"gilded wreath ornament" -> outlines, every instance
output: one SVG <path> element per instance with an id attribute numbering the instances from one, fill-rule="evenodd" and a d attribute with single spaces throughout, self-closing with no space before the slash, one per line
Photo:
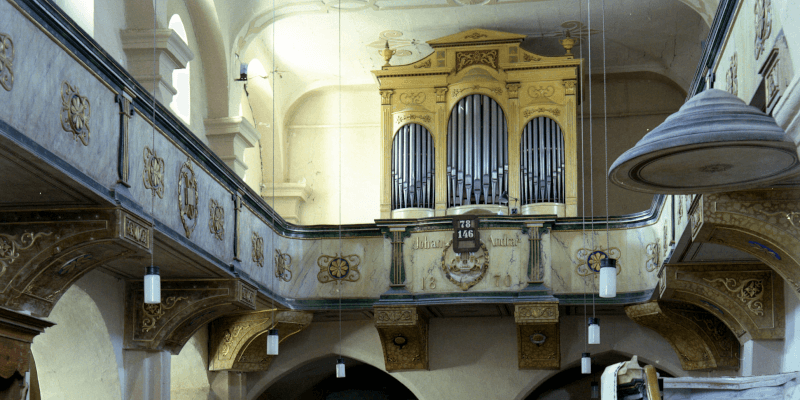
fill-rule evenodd
<path id="1" fill-rule="evenodd" d="M 484 278 L 488 270 L 489 264 L 489 253 L 483 240 L 478 251 L 471 253 L 455 253 L 452 248 L 453 242 L 451 239 L 444 248 L 441 259 L 441 267 L 443 272 L 449 281 L 465 291 L 481 282 Z"/>
<path id="2" fill-rule="evenodd" d="M 621 272 L 622 268 L 621 259 L 621 252 L 619 248 L 613 247 L 609 249 L 598 248 L 592 249 L 581 248 L 575 253 L 579 263 L 576 270 L 579 276 L 586 276 L 599 273 L 600 269 L 600 261 L 609 256 L 617 260 L 616 266 L 617 274 L 618 276 Z"/>
<path id="3" fill-rule="evenodd" d="M 89 120 L 91 115 L 91 106 L 87 97 L 81 96 L 78 88 L 71 86 L 68 82 L 64 81 L 61 87 L 62 107 L 60 116 L 62 129 L 73 134 L 73 139 L 81 142 L 84 146 L 88 146 L 90 138 Z"/>
<path id="4" fill-rule="evenodd" d="M 335 282 L 340 283 L 344 281 L 355 282 L 360 279 L 360 273 L 358 269 L 361 260 L 358 255 L 348 255 L 344 256 L 337 252 L 334 256 L 323 255 L 318 258 L 317 263 L 320 269 L 317 276 L 320 283 L 324 283 Z"/>

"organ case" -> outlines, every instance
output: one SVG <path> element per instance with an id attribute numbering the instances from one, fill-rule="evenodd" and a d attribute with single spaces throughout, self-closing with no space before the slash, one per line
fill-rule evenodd
<path id="1" fill-rule="evenodd" d="M 576 113 L 580 98 L 579 77 L 582 61 L 569 54 L 549 58 L 529 52 L 519 47 L 526 35 L 475 29 L 427 42 L 435 50 L 428 56 L 410 65 L 388 66 L 373 72 L 378 79 L 381 96 L 381 140 L 383 154 L 381 176 L 381 218 L 415 218 L 472 213 L 507 214 L 509 208 L 518 208 L 522 214 L 577 217 L 577 178 Z"/>

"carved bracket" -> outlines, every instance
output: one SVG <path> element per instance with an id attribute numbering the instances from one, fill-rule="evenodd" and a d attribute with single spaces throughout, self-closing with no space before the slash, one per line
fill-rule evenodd
<path id="1" fill-rule="evenodd" d="M 150 223 L 121 209 L 88 209 L 84 210 L 51 212 L 47 211 L 17 212 L 0 213 L 0 306 L 18 310 L 27 310 L 38 316 L 47 316 L 66 290 L 87 272 L 104 263 L 120 258 L 149 253 L 152 241 L 152 227 Z"/>
<path id="2" fill-rule="evenodd" d="M 223 317 L 213 321 L 210 325 L 210 350 L 209 371 L 237 371 L 241 372 L 264 371 L 268 369 L 273 357 L 266 354 L 266 339 L 267 331 L 273 328 L 278 329 L 280 343 L 309 326 L 313 317 L 313 313 L 300 311 L 290 311 L 267 310 L 250 313 Z"/>
<path id="3" fill-rule="evenodd" d="M 776 189 L 774 190 L 758 190 L 712 194 L 698 196 L 690 211 L 693 241 L 698 241 L 725 245 L 748 253 L 759 259 L 771 268 L 792 286 L 796 295 L 800 298 L 800 189 Z"/>
<path id="4" fill-rule="evenodd" d="M 142 281 L 130 281 L 126 288 L 126 311 L 125 346 L 130 349 L 167 350 L 177 355 L 185 343 L 198 329 L 211 321 L 224 315 L 245 310 L 254 310 L 256 306 L 257 289 L 245 281 L 238 279 L 206 279 L 202 280 L 162 280 L 161 285 L 162 303 L 149 305 L 144 303 Z"/>
<path id="5" fill-rule="evenodd" d="M 641 325 L 654 330 L 667 340 L 676 352 L 684 370 L 733 369 L 739 369 L 740 350 L 739 343 L 733 333 L 715 316 L 700 308 L 687 303 L 652 301 L 647 303 L 628 306 L 624 309 L 629 318 Z"/>
<path id="6" fill-rule="evenodd" d="M 690 303 L 703 308 L 723 321 L 730 329 L 741 343 L 754 339 L 784 339 L 785 327 L 783 284 L 777 275 L 765 265 L 744 265 L 740 266 L 703 264 L 701 265 L 667 265 L 662 273 L 666 275 L 663 281 L 664 289 L 661 299 L 672 299 Z"/>
<path id="7" fill-rule="evenodd" d="M 428 318 L 419 312 L 415 306 L 376 306 L 374 309 L 375 323 L 384 353 L 386 371 L 417 370 L 428 370 Z"/>
<path id="8" fill-rule="evenodd" d="M 29 363 L 31 358 L 30 351 L 30 346 L 34 337 L 43 332 L 45 328 L 55 325 L 54 323 L 41 319 L 17 313 L 6 309 L 0 308 L 0 348 L 4 357 L 0 357 L 0 377 L 8 379 L 17 372 L 24 376 L 26 372 L 30 369 Z"/>
<path id="9" fill-rule="evenodd" d="M 560 335 L 558 302 L 539 302 L 537 303 L 515 304 L 515 319 L 517 326 L 518 360 L 520 369 L 560 369 Z"/>

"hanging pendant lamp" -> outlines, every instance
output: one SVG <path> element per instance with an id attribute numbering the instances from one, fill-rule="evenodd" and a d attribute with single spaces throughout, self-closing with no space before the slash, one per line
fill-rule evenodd
<path id="1" fill-rule="evenodd" d="M 748 189 L 784 179 L 800 172 L 800 165 L 795 144 L 788 138 L 773 118 L 753 107 L 747 105 L 739 98 L 723 90 L 709 89 L 692 98 L 660 125 L 643 137 L 635 146 L 624 153 L 615 161 L 608 173 L 611 181 L 621 187 L 635 191 L 666 194 L 689 194 Z"/>
<path id="2" fill-rule="evenodd" d="M 582 353 L 581 364 L 581 370 L 582 374 L 591 374 L 591 360 L 590 353 Z"/>
<path id="3" fill-rule="evenodd" d="M 593 399 L 600 399 L 600 388 L 598 382 L 594 381 L 592 383 L 591 381 L 590 392 L 590 398 Z"/>
<path id="4" fill-rule="evenodd" d="M 267 342 L 267 355 L 279 355 L 279 335 L 277 329 L 271 329 L 268 331 Z"/>
<path id="5" fill-rule="evenodd" d="M 616 263 L 616 259 L 607 257 L 600 260 L 600 283 L 599 296 L 602 298 L 612 298 L 616 297 L 616 278 L 617 274 Z"/>
<path id="6" fill-rule="evenodd" d="M 157 304 L 161 303 L 161 290 L 159 268 L 154 266 L 147 266 L 144 278 L 144 302 L 147 304 Z"/>
<path id="7" fill-rule="evenodd" d="M 344 360 L 341 356 L 337 359 L 336 368 L 336 378 L 345 378 L 345 367 Z"/>
<path id="8" fill-rule="evenodd" d="M 600 344 L 600 327 L 598 318 L 589 318 L 588 323 L 588 344 Z"/>

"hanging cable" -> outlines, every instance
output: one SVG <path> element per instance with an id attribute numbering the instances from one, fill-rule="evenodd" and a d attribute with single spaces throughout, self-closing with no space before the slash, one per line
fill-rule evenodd
<path id="1" fill-rule="evenodd" d="M 148 304 L 158 304 L 161 302 L 160 287 L 160 271 L 154 264 L 155 243 L 152 243 L 151 256 L 151 264 L 149 268 L 146 268 L 144 279 L 144 302 Z M 152 153 L 155 154 L 156 108 L 156 88 L 157 82 L 155 78 L 157 76 L 156 49 L 157 8 L 157 0 L 153 0 L 153 78 L 152 109 Z M 151 217 L 154 217 L 154 201 L 155 193 L 151 193 Z"/>
<path id="2" fill-rule="evenodd" d="M 338 75 L 339 97 L 338 108 L 339 152 L 339 184 L 339 208 L 338 212 L 339 226 L 339 257 L 344 258 L 342 242 L 342 69 L 341 56 L 342 58 L 341 41 L 341 2 L 338 7 Z M 344 377 L 344 367 L 343 358 L 341 353 L 342 331 L 342 282 L 340 278 L 337 282 L 338 288 L 339 338 L 339 361 L 337 364 L 337 377 Z"/>
<path id="3" fill-rule="evenodd" d="M 605 29 L 605 0 L 602 0 L 602 38 L 603 60 L 603 71 L 604 121 L 604 153 L 605 161 L 604 165 L 605 185 L 606 226 L 606 232 L 607 248 L 610 252 L 609 216 L 608 175 L 608 157 L 607 134 L 607 94 L 606 71 L 606 52 Z"/>
<path id="4" fill-rule="evenodd" d="M 584 133 L 584 103 L 582 99 L 583 87 L 583 76 L 584 74 L 581 68 L 580 73 L 580 90 L 578 95 L 581 100 L 581 179 L 582 211 L 582 230 L 583 248 L 586 249 L 586 238 L 585 197 L 585 169 L 584 150 L 585 146 Z M 583 295 L 584 299 L 584 325 L 587 325 L 587 285 L 588 287 L 586 276 L 583 277 L 584 289 Z M 579 34 L 580 45 L 579 50 L 579 56 L 583 61 L 583 41 Z M 579 21 L 582 21 L 582 0 L 578 0 L 579 8 Z M 588 349 L 588 330 L 585 342 L 585 353 Z M 587 261 L 587 267 L 589 267 L 588 260 Z"/>

